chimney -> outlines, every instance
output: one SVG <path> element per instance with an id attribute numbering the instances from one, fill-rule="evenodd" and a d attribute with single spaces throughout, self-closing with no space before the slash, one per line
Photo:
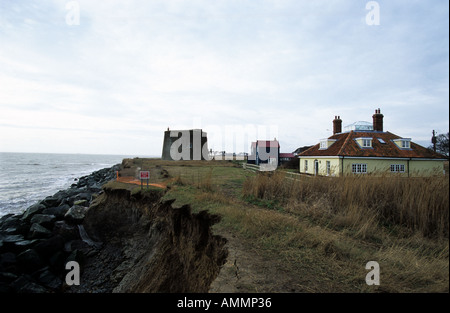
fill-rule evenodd
<path id="1" fill-rule="evenodd" d="M 333 121 L 333 135 L 337 134 L 342 132 L 342 119 L 341 121 L 340 116 L 335 116 L 335 119 Z"/>
<path id="2" fill-rule="evenodd" d="M 373 117 L 373 130 L 383 132 L 383 114 L 381 114 L 381 110 L 379 108 L 375 110 L 375 114 L 371 117 Z"/>

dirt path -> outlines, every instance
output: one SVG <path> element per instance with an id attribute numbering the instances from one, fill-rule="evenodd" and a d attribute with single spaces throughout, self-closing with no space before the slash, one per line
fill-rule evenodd
<path id="1" fill-rule="evenodd" d="M 116 181 L 124 183 L 132 184 L 141 185 L 141 181 L 140 180 L 130 176 L 127 176 L 123 177 L 118 177 L 117 176 Z M 167 184 L 157 183 L 150 183 L 147 185 L 158 187 L 164 189 L 166 188 Z M 145 186 L 148 184 L 145 182 L 144 181 L 143 186 Z"/>
<path id="2" fill-rule="evenodd" d="M 260 254 L 247 239 L 239 238 L 235 235 L 227 231 L 220 230 L 216 233 L 228 239 L 226 246 L 229 252 L 227 261 L 223 266 L 217 278 L 213 282 L 210 287 L 209 293 L 285 293 L 312 292 L 315 291 L 302 283 L 306 282 L 311 282 L 307 275 L 304 277 L 300 278 L 287 268 L 275 257 Z"/>

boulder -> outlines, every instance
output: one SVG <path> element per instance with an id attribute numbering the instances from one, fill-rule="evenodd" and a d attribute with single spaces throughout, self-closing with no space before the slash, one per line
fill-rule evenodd
<path id="1" fill-rule="evenodd" d="M 15 292 L 20 293 L 44 293 L 48 292 L 47 289 L 33 281 L 33 279 L 27 275 L 22 275 L 13 282 L 12 281 L 11 286 Z"/>
<path id="2" fill-rule="evenodd" d="M 0 282 L 3 282 L 8 284 L 12 282 L 18 278 L 17 275 L 14 274 L 9 272 L 0 272 Z"/>
<path id="3" fill-rule="evenodd" d="M 48 261 L 50 266 L 51 267 L 53 272 L 58 274 L 62 273 L 65 269 L 65 261 L 67 256 L 66 255 L 63 251 L 58 251 L 50 257 Z"/>
<path id="4" fill-rule="evenodd" d="M 84 199 L 82 200 L 78 200 L 74 201 L 74 205 L 79 205 L 83 206 L 87 204 L 88 206 L 88 201 Z"/>
<path id="5" fill-rule="evenodd" d="M 42 226 L 47 227 L 52 227 L 54 222 L 56 221 L 56 217 L 55 215 L 43 214 L 35 214 L 31 219 L 31 223 L 36 223 Z"/>
<path id="6" fill-rule="evenodd" d="M 3 244 L 2 243 L 3 249 L 2 250 L 10 251 L 11 250 L 15 247 L 16 243 L 24 240 L 24 236 L 20 234 L 8 234 L 10 235 L 5 235 L 1 240 Z"/>
<path id="7" fill-rule="evenodd" d="M 54 196 L 51 196 L 47 197 L 43 200 L 40 202 L 46 207 L 53 207 L 58 206 L 62 199 L 58 197 Z"/>
<path id="8" fill-rule="evenodd" d="M 19 253 L 23 251 L 33 247 L 33 246 L 38 240 L 39 239 L 34 239 L 32 240 L 22 240 L 14 242 L 14 246 L 12 247 L 12 251 L 16 253 Z"/>
<path id="9" fill-rule="evenodd" d="M 61 289 L 63 283 L 61 279 L 55 275 L 48 269 L 48 268 L 41 272 L 38 279 L 39 283 L 52 290 L 56 291 Z"/>
<path id="10" fill-rule="evenodd" d="M 44 264 L 41 258 L 37 252 L 33 249 L 28 249 L 18 255 L 17 256 L 17 263 L 22 270 L 27 273 L 31 273 L 42 267 Z"/>
<path id="11" fill-rule="evenodd" d="M 75 196 L 75 202 L 81 200 L 86 200 L 88 203 L 91 199 L 91 193 L 83 192 Z"/>
<path id="12" fill-rule="evenodd" d="M 52 207 L 44 209 L 42 212 L 44 214 L 50 215 L 54 215 L 58 221 L 64 218 L 64 216 L 70 208 L 71 207 L 67 204 L 63 204 L 63 205 L 56 207 Z"/>
<path id="13" fill-rule="evenodd" d="M 4 219 L 0 225 L 0 232 L 4 234 L 4 235 L 13 234 L 19 234 L 26 233 L 26 230 L 27 232 L 29 226 L 27 222 L 23 221 L 18 215 L 14 215 Z"/>
<path id="14" fill-rule="evenodd" d="M 34 214 L 41 213 L 46 207 L 46 206 L 40 203 L 37 203 L 27 208 L 23 215 L 21 219 L 27 221 L 29 221 Z"/>
<path id="15" fill-rule="evenodd" d="M 103 189 L 101 188 L 103 184 L 101 183 L 95 183 L 89 187 L 89 191 L 92 193 L 97 193 L 101 191 Z"/>
<path id="16" fill-rule="evenodd" d="M 82 188 L 86 186 L 87 184 L 87 182 L 86 177 L 81 177 L 78 182 L 76 186 L 78 187 L 76 188 Z"/>
<path id="17" fill-rule="evenodd" d="M 56 235 L 44 240 L 42 240 L 34 246 L 34 250 L 43 258 L 47 259 L 49 258 L 55 253 L 64 249 L 64 240 L 62 236 L 60 235 Z"/>
<path id="18" fill-rule="evenodd" d="M 74 240 L 76 239 L 80 239 L 78 227 L 75 225 L 65 223 L 67 222 L 63 220 L 62 221 L 58 221 L 54 223 L 53 233 L 57 235 L 61 235 L 64 239 L 66 241 Z"/>
<path id="19" fill-rule="evenodd" d="M 37 223 L 33 223 L 30 228 L 28 236 L 31 239 L 43 238 L 47 238 L 51 236 L 52 235 L 51 231 Z"/>
<path id="20" fill-rule="evenodd" d="M 80 266 L 84 265 L 86 261 L 86 257 L 82 251 L 77 249 L 75 249 L 67 258 L 65 262 L 65 264 L 66 264 L 71 261 L 76 261 Z"/>
<path id="21" fill-rule="evenodd" d="M 13 265 L 15 265 L 16 261 L 16 256 L 14 253 L 10 252 L 5 252 L 7 253 L 0 254 L 0 268 L 6 269 Z"/>
<path id="22" fill-rule="evenodd" d="M 10 213 L 5 215 L 1 217 L 0 218 L 0 224 L 4 222 L 4 221 L 10 217 L 16 216 L 14 215 L 16 214 Z"/>
<path id="23" fill-rule="evenodd" d="M 77 205 L 73 205 L 67 212 L 64 217 L 66 221 L 70 223 L 77 224 L 81 224 L 83 221 L 86 213 L 88 209 L 88 207 L 81 206 Z"/>

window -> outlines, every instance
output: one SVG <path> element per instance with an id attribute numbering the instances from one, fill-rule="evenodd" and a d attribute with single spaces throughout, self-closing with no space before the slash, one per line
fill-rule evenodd
<path id="1" fill-rule="evenodd" d="M 325 150 L 327 149 L 333 144 L 337 141 L 337 139 L 333 139 L 327 138 L 329 139 L 321 139 L 320 142 L 320 146 L 319 150 Z"/>
<path id="2" fill-rule="evenodd" d="M 405 171 L 405 165 L 403 164 L 393 164 L 389 166 L 391 167 L 390 168 L 391 172 L 402 173 L 406 172 Z"/>
<path id="3" fill-rule="evenodd" d="M 331 167 L 330 161 L 326 161 L 326 171 L 327 175 L 330 175 Z"/>
<path id="4" fill-rule="evenodd" d="M 410 146 L 411 139 L 409 138 L 401 138 L 399 139 L 393 139 L 392 141 L 396 144 L 398 148 L 403 149 L 411 149 L 411 144 Z"/>
<path id="5" fill-rule="evenodd" d="M 363 139 L 362 142 L 362 147 L 372 147 L 371 139 Z"/>
<path id="6" fill-rule="evenodd" d="M 353 165 L 352 163 L 352 173 L 367 173 L 367 164 L 358 164 L 354 163 Z"/>
<path id="7" fill-rule="evenodd" d="M 304 165 L 304 171 L 307 172 L 308 170 L 308 160 L 305 160 Z"/>
<path id="8" fill-rule="evenodd" d="M 360 138 L 355 138 L 355 140 L 360 147 L 363 148 L 372 148 L 372 138 L 368 137 L 358 137 Z"/>
<path id="9" fill-rule="evenodd" d="M 385 141 L 381 138 L 377 138 L 380 143 L 385 144 Z"/>

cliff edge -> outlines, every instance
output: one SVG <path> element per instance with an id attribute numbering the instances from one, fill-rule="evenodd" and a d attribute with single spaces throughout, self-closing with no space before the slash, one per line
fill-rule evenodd
<path id="1" fill-rule="evenodd" d="M 212 234 L 210 226 L 219 221 L 219 216 L 210 214 L 205 211 L 193 214 L 189 205 L 178 208 L 171 207 L 174 200 L 164 201 L 160 200 L 165 191 L 153 189 L 133 192 L 125 188 L 110 187 L 115 184 L 106 184 L 103 189 L 104 193 L 94 200 L 86 214 L 83 223 L 84 228 L 94 242 L 103 242 L 103 247 L 85 261 L 84 270 L 80 279 L 83 282 L 72 291 L 90 292 L 98 290 L 105 292 L 207 292 L 211 283 L 217 276 L 222 265 L 226 262 L 227 252 L 224 247 L 226 239 Z"/>

